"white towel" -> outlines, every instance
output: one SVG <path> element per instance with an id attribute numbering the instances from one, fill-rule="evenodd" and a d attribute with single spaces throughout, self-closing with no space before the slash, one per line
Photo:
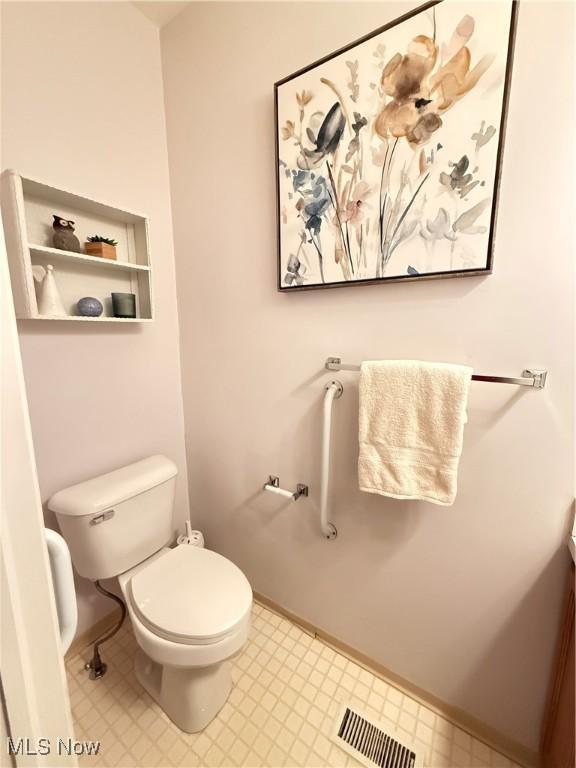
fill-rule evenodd
<path id="1" fill-rule="evenodd" d="M 469 366 L 413 361 L 366 361 L 361 366 L 359 393 L 359 457 L 358 466 L 359 486 L 361 490 L 401 499 L 419 499 L 442 505 L 452 505 L 456 496 L 458 463 L 462 447 L 468 393 L 472 372 Z"/>

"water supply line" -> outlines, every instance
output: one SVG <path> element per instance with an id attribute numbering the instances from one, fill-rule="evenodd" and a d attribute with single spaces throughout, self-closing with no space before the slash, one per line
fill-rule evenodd
<path id="1" fill-rule="evenodd" d="M 321 462 L 320 501 L 320 525 L 323 535 L 328 539 L 333 539 L 337 537 L 337 529 L 328 519 L 328 499 L 330 472 L 330 448 L 332 407 L 334 399 L 340 398 L 343 392 L 343 386 L 339 381 L 334 380 L 326 385 L 323 406 L 323 416 Z"/>
<path id="2" fill-rule="evenodd" d="M 102 660 L 99 651 L 100 646 L 112 638 L 120 629 L 126 617 L 126 606 L 123 600 L 118 596 L 102 587 L 99 580 L 94 581 L 95 588 L 103 595 L 111 599 L 118 604 L 121 610 L 121 615 L 119 621 L 108 631 L 102 636 L 95 641 L 93 648 L 93 656 L 91 660 L 85 664 L 85 670 L 89 672 L 90 679 L 96 680 L 102 677 L 107 671 L 107 666 Z"/>

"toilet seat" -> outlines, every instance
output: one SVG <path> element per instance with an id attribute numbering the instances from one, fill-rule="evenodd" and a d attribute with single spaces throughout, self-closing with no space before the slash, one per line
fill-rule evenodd
<path id="1" fill-rule="evenodd" d="M 128 592 L 132 609 L 143 625 L 156 635 L 172 642 L 190 645 L 207 645 L 219 643 L 237 632 L 240 625 L 245 624 L 251 610 L 252 592 L 248 581 L 240 569 L 224 557 L 210 550 L 187 545 L 181 545 L 164 553 L 139 570 L 130 580 Z"/>

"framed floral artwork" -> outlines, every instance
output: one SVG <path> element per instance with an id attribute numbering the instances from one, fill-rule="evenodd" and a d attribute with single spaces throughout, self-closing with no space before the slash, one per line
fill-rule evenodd
<path id="1" fill-rule="evenodd" d="M 276 83 L 275 88 L 278 233 L 278 289 L 293 290 L 366 283 L 485 274 L 492 271 L 496 216 L 517 7 L 516 0 L 461 2 L 438 0 L 428 3 Z"/>

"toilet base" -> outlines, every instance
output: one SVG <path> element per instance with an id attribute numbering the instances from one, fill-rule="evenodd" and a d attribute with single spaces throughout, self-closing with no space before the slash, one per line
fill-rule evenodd
<path id="1" fill-rule="evenodd" d="M 188 668 L 163 666 L 153 661 L 139 648 L 135 661 L 135 671 L 138 681 L 176 725 L 183 731 L 193 733 L 203 730 L 218 713 L 228 698 L 232 687 L 231 666 L 227 661 L 206 667 L 196 667 Z"/>

